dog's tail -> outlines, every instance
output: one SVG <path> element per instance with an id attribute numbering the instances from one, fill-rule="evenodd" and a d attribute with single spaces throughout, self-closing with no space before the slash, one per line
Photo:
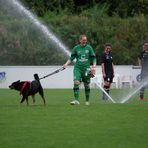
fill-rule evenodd
<path id="1" fill-rule="evenodd" d="M 34 76 L 35 80 L 39 81 L 40 80 L 38 74 L 34 74 Z"/>

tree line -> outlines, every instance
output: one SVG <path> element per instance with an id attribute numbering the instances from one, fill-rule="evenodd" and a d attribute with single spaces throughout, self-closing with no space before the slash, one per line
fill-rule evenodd
<path id="1" fill-rule="evenodd" d="M 27 6 L 37 13 L 39 16 L 43 16 L 48 11 L 53 11 L 59 13 L 60 13 L 61 10 L 67 10 L 69 13 L 74 14 L 79 14 L 83 11 L 93 7 L 97 5 L 100 6 L 107 5 L 108 9 L 106 13 L 110 16 L 114 16 L 115 14 L 123 18 L 128 17 L 132 17 L 136 15 L 142 14 L 147 15 L 148 13 L 148 1 L 144 0 L 104 0 L 87 0 L 83 1 L 77 0 L 56 0 L 52 1 L 42 0 L 20 0 L 24 2 L 25 2 Z"/>
<path id="2" fill-rule="evenodd" d="M 130 1 L 100 0 L 101 1 L 93 0 L 86 0 L 85 2 L 81 2 L 77 0 L 57 0 L 53 1 L 41 0 L 21 0 L 22 2 L 29 10 L 38 15 L 38 19 L 54 32 L 57 36 L 69 49 L 71 51 L 72 47 L 78 42 L 79 35 L 84 32 L 88 37 L 88 41 L 93 47 L 96 53 L 97 57 L 97 63 L 100 64 L 100 56 L 103 50 L 103 45 L 107 42 L 111 43 L 113 48 L 114 63 L 122 65 L 125 64 L 130 64 L 137 65 L 137 57 L 142 49 L 142 42 L 148 39 L 148 17 L 146 9 L 148 8 L 146 2 L 141 0 L 135 2 L 139 4 L 134 7 L 135 1 Z M 7 12 L 6 9 L 0 9 L 0 16 L 1 20 L 0 25 L 0 40 L 1 44 L 0 46 L 1 50 L 0 57 L 0 65 L 60 65 L 65 62 L 66 58 L 64 54 L 48 40 L 44 36 L 33 24 L 29 19 L 18 14 L 12 12 Z"/>

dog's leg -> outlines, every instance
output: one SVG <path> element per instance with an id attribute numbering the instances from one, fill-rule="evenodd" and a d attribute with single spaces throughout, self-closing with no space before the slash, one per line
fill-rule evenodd
<path id="1" fill-rule="evenodd" d="M 28 106 L 29 104 L 28 99 L 28 95 L 26 98 L 26 102 Z"/>
<path id="2" fill-rule="evenodd" d="M 25 99 L 25 96 L 23 96 L 21 102 L 19 103 L 23 103 Z"/>
<path id="3" fill-rule="evenodd" d="M 46 102 L 44 96 L 43 88 L 42 87 L 39 89 L 39 93 L 43 100 L 44 104 L 45 106 L 46 104 Z"/>
<path id="4" fill-rule="evenodd" d="M 35 95 L 32 95 L 33 105 L 35 102 Z"/>

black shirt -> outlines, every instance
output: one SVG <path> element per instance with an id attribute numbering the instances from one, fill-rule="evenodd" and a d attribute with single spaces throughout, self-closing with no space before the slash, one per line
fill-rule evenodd
<path id="1" fill-rule="evenodd" d="M 113 72 L 113 65 L 112 67 L 113 59 L 112 55 L 110 52 L 109 54 L 103 53 L 101 57 L 101 64 L 104 63 L 105 71 L 105 73 L 109 72 Z"/>

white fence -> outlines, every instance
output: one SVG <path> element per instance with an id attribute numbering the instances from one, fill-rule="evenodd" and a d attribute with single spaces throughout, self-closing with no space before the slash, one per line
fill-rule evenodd
<path id="1" fill-rule="evenodd" d="M 19 80 L 24 81 L 28 80 L 30 81 L 34 79 L 33 75 L 36 73 L 40 76 L 38 77 L 42 77 L 60 68 L 60 66 L 0 66 L 0 88 L 8 88 L 9 85 L 13 82 Z M 41 85 L 42 83 L 43 88 L 73 88 L 73 66 L 69 66 L 67 69 L 56 74 L 41 80 Z M 119 79 L 118 83 L 120 83 L 119 87 L 120 85 L 121 87 L 121 82 L 123 77 L 129 76 L 131 77 L 132 85 L 133 86 L 137 85 L 136 77 L 140 72 L 140 68 L 138 67 L 134 67 L 131 65 L 126 65 L 118 66 L 120 65 L 115 65 L 115 75 L 119 77 Z M 99 75 L 101 74 L 101 67 L 99 66 L 97 66 L 97 70 L 96 74 Z"/>

